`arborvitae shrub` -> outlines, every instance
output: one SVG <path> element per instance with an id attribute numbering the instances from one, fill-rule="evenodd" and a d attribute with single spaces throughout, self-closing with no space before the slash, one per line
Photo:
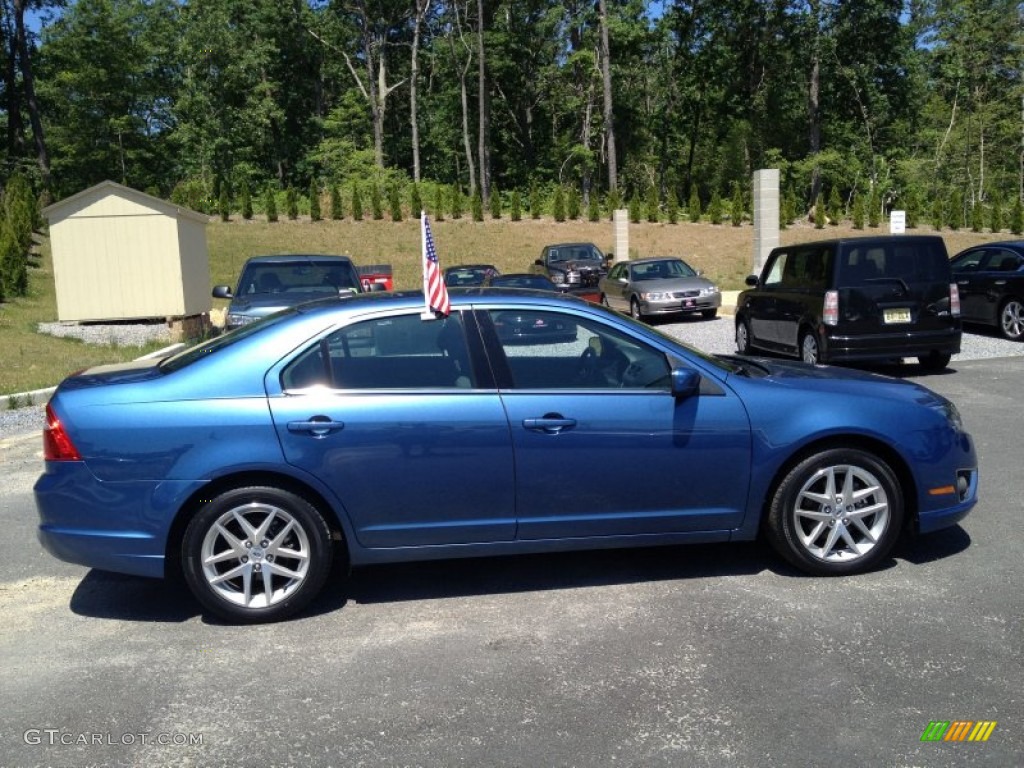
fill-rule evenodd
<path id="1" fill-rule="evenodd" d="M 312 221 L 318 221 L 322 220 L 322 214 L 320 200 L 320 188 L 318 183 L 315 179 L 311 181 L 309 192 L 310 202 L 310 216 Z"/>

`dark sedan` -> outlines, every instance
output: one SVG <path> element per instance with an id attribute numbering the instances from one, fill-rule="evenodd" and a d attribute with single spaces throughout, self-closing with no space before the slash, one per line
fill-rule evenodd
<path id="1" fill-rule="evenodd" d="M 487 278 L 500 274 L 499 270 L 495 266 L 488 264 L 457 265 L 444 269 L 444 280 L 446 285 L 450 287 L 482 286 Z"/>
<path id="2" fill-rule="evenodd" d="M 90 368 L 63 380 L 48 404 L 43 438 L 45 469 L 35 486 L 40 542 L 55 557 L 102 570 L 156 577 L 179 572 L 206 610 L 233 621 L 269 621 L 298 611 L 347 566 L 426 559 L 755 539 L 763 535 L 787 561 L 805 572 L 827 575 L 853 574 L 884 564 L 902 533 L 931 531 L 956 524 L 976 504 L 978 481 L 976 451 L 953 403 L 918 384 L 860 371 L 750 358 L 711 357 L 613 311 L 575 299 L 533 292 L 478 288 L 452 291 L 449 317 L 424 316 L 422 293 L 379 293 L 326 299 L 291 308 L 166 358 Z M 544 323 L 544 332 L 502 333 L 512 317 Z"/>
<path id="3" fill-rule="evenodd" d="M 951 262 L 953 278 L 958 286 L 962 321 L 996 327 L 1005 339 L 1016 341 L 1024 340 L 1024 240 L 989 243 L 971 248 L 956 255 Z"/>

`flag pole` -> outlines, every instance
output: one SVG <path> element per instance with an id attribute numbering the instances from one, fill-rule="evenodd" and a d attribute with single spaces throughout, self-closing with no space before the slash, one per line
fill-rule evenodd
<path id="1" fill-rule="evenodd" d="M 425 210 L 421 210 L 420 222 L 421 226 L 421 259 L 422 285 L 424 301 L 424 309 L 421 315 L 421 319 L 426 320 L 435 318 L 435 314 L 430 305 L 428 281 L 426 222 L 426 214 Z"/>

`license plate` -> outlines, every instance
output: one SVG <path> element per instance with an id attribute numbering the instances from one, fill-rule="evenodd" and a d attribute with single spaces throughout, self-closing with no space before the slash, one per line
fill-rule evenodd
<path id="1" fill-rule="evenodd" d="M 902 308 L 900 309 L 885 309 L 883 315 L 884 323 L 888 324 L 897 323 L 907 323 L 911 321 L 911 313 L 909 308 Z"/>
<path id="2" fill-rule="evenodd" d="M 692 299 L 685 299 L 683 302 L 683 306 L 687 308 L 693 307 L 695 305 L 695 301 Z"/>

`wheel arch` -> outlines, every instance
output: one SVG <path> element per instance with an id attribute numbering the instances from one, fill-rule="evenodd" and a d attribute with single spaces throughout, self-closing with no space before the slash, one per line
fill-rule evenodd
<path id="1" fill-rule="evenodd" d="M 226 475 L 213 479 L 188 497 L 180 508 L 168 531 L 165 549 L 165 576 L 180 579 L 181 575 L 181 547 L 186 529 L 203 504 L 232 489 L 255 486 L 267 486 L 290 492 L 303 499 L 318 511 L 327 525 L 334 548 L 333 557 L 344 557 L 346 568 L 350 559 L 348 548 L 349 539 L 335 510 L 322 494 L 311 486 L 287 474 L 266 470 L 251 470 Z"/>
<path id="2" fill-rule="evenodd" d="M 887 464 L 896 477 L 902 494 L 905 514 L 903 524 L 904 532 L 915 530 L 918 514 L 918 493 L 917 484 L 908 464 L 900 454 L 883 441 L 864 435 L 835 435 L 821 438 L 802 446 L 779 465 L 772 478 L 762 503 L 758 531 L 758 536 L 762 537 L 768 522 L 768 512 L 774 497 L 783 481 L 796 466 L 806 459 L 815 454 L 834 449 L 850 449 L 861 450 L 876 456 Z"/>

